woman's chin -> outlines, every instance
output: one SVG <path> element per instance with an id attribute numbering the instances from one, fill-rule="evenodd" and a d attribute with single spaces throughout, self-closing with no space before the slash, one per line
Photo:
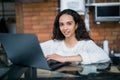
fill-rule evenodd
<path id="1" fill-rule="evenodd" d="M 65 35 L 65 38 L 69 38 L 70 36 L 69 35 Z"/>

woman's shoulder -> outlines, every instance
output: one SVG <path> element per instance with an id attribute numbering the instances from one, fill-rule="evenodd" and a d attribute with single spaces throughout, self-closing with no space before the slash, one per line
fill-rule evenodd
<path id="1" fill-rule="evenodd" d="M 92 40 L 81 40 L 77 43 L 80 45 L 88 46 L 89 45 L 95 45 L 96 43 Z"/>
<path id="2" fill-rule="evenodd" d="M 94 41 L 92 40 L 80 40 L 79 43 L 94 43 Z"/>
<path id="3" fill-rule="evenodd" d="M 62 41 L 58 40 L 49 40 L 41 43 L 42 44 L 46 44 L 50 45 L 51 43 L 51 45 L 58 44 L 64 41 L 60 40 Z"/>

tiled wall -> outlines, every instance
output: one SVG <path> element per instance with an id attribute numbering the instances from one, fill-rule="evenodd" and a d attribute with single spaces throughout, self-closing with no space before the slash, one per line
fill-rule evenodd
<path id="1" fill-rule="evenodd" d="M 56 14 L 57 16 L 58 10 L 58 5 L 59 7 L 58 2 L 60 0 L 45 0 L 42 2 L 35 2 L 33 3 L 29 2 L 25 3 L 17 2 L 16 5 L 16 10 L 17 26 L 17 33 L 32 33 L 36 34 L 41 42 L 48 40 L 49 40 L 52 34 L 51 34 L 53 26 L 53 24 Z M 101 41 L 102 43 L 106 38 L 109 42 L 109 44 L 110 48 L 114 48 L 116 52 L 120 51 L 120 24 L 117 22 L 111 23 L 113 22 L 109 22 L 98 24 L 97 25 L 94 21 L 93 10 L 92 8 L 90 11 L 90 30 L 91 28 L 90 33 L 91 37 L 93 38 L 98 45 L 101 45 Z"/>

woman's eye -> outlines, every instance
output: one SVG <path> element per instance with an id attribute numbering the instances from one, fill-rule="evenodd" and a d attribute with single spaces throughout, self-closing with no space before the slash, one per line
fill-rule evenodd
<path id="1" fill-rule="evenodd" d="M 60 22 L 59 26 L 63 26 L 65 24 L 61 23 Z"/>
<path id="2" fill-rule="evenodd" d="M 70 25 L 73 23 L 69 22 L 66 24 Z"/>

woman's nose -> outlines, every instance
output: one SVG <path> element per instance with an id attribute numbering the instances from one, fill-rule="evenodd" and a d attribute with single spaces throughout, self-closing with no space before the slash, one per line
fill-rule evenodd
<path id="1" fill-rule="evenodd" d="M 65 24 L 64 29 L 67 29 L 67 26 Z"/>

